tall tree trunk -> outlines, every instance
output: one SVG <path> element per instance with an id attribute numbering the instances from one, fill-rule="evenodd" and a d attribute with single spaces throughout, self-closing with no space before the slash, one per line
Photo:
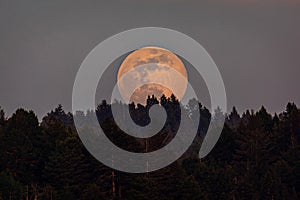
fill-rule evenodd
<path id="1" fill-rule="evenodd" d="M 121 199 L 121 184 L 119 182 L 119 191 L 118 189 L 119 193 L 119 199 Z"/>
<path id="2" fill-rule="evenodd" d="M 115 174 L 113 169 L 112 171 L 112 196 L 114 200 L 115 198 Z"/>
<path id="3" fill-rule="evenodd" d="M 29 187 L 30 186 L 26 185 L 26 200 L 29 200 Z"/>

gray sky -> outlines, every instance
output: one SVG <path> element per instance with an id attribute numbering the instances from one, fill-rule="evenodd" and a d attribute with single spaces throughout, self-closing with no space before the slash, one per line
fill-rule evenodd
<path id="1" fill-rule="evenodd" d="M 235 105 L 241 113 L 246 109 L 257 109 L 264 104 L 270 112 L 278 112 L 283 110 L 288 101 L 293 101 L 299 105 L 300 101 L 299 87 L 300 83 L 300 1 L 292 0 L 285 1 L 273 0 L 258 1 L 218 0 L 211 1 L 187 0 L 160 0 L 144 1 L 138 0 L 102 1 L 55 1 L 6 1 L 0 0 L 0 105 L 9 115 L 20 107 L 34 110 L 40 117 L 61 103 L 68 112 L 71 108 L 71 97 L 73 84 L 76 73 L 85 56 L 99 43 L 108 37 L 119 32 L 136 27 L 153 26 L 169 28 L 182 32 L 192 37 L 205 47 L 218 66 L 223 77 L 227 93 L 229 108 Z"/>

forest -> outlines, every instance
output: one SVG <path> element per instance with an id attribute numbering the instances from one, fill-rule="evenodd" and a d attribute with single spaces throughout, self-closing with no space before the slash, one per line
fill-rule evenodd
<path id="1" fill-rule="evenodd" d="M 198 152 L 210 122 L 213 117 L 212 112 L 195 100 L 191 100 L 185 110 L 180 110 L 180 103 L 173 94 L 170 98 L 149 96 L 146 105 L 134 104 L 119 106 L 129 106 L 131 117 L 138 125 L 147 125 L 149 121 L 148 110 L 154 104 L 159 104 L 167 110 L 167 120 L 163 129 L 156 135 L 148 139 L 136 139 L 124 133 L 114 122 L 111 111 L 111 105 L 104 100 L 100 103 L 95 111 L 101 126 L 108 138 L 118 146 L 129 151 L 138 152 L 148 152 L 156 150 L 169 143 L 176 134 L 180 120 L 180 112 L 187 112 L 192 118 L 195 106 L 199 106 L 201 115 L 198 132 L 193 143 L 186 153 L 178 160 L 166 167 L 157 171 L 137 174 L 125 173 L 107 167 L 94 158 L 84 147 L 76 131 L 73 120 L 73 115 L 64 111 L 60 104 L 39 121 L 34 111 L 19 108 L 10 117 L 6 116 L 5 111 L 0 108 L 0 199 L 7 200 L 54 200 L 58 199 L 71 200 L 127 199 L 131 200 L 140 199 L 162 200 L 167 199 L 272 199 L 292 200 L 300 198 L 300 111 L 294 103 L 288 103 L 281 113 L 271 115 L 263 105 L 258 111 L 248 110 L 239 114 L 234 106 L 229 113 L 224 113 L 220 110 L 215 111 L 214 115 L 221 114 L 225 115 L 226 121 L 221 136 L 213 150 L 207 157 L 199 159 Z M 85 113 L 75 113 L 88 120 L 93 111 Z"/>

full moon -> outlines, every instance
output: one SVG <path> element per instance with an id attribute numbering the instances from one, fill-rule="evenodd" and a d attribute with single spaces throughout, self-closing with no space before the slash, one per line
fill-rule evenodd
<path id="1" fill-rule="evenodd" d="M 169 85 L 176 83 L 177 86 L 180 85 L 179 89 L 177 88 L 177 93 L 164 86 L 159 84 L 151 83 L 144 85 L 136 89 L 130 97 L 130 101 L 135 103 L 145 105 L 148 95 L 153 95 L 159 99 L 163 94 L 167 97 L 170 97 L 172 93 L 180 100 L 184 96 L 187 86 L 188 78 L 186 69 L 183 63 L 180 58 L 170 51 L 159 47 L 143 47 L 129 54 L 124 60 L 120 66 L 117 77 L 118 82 L 118 86 L 121 96 L 124 96 L 121 94 L 126 94 L 126 85 L 120 84 L 119 80 L 125 73 L 129 71 L 134 70 L 134 79 L 143 82 L 141 81 L 147 80 L 154 81 L 158 78 L 163 79 L 163 81 Z M 181 74 L 185 79 L 179 80 L 175 80 L 172 74 L 168 68 L 172 68 Z M 137 67 L 145 64 L 151 64 L 151 69 L 146 69 L 144 68 L 141 70 Z M 177 82 L 181 80 L 181 83 Z"/>

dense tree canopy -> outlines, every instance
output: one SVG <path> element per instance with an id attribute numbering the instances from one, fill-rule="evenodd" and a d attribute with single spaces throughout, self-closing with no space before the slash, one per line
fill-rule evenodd
<path id="1" fill-rule="evenodd" d="M 195 113 L 195 106 L 199 106 L 201 117 L 198 132 L 193 144 L 189 149 L 180 159 L 164 169 L 143 174 L 130 174 L 117 171 L 105 166 L 92 157 L 82 144 L 74 127 L 72 114 L 66 113 L 60 105 L 46 115 L 40 123 L 34 112 L 19 109 L 10 117 L 5 116 L 4 110 L 0 109 L 0 199 L 18 200 L 23 199 L 43 199 L 47 200 L 58 199 L 152 199 L 296 199 L 300 199 L 300 111 L 294 103 L 288 103 L 286 109 L 281 114 L 270 115 L 264 107 L 257 111 L 247 111 L 240 115 L 234 107 L 231 113 L 226 113 L 226 122 L 221 137 L 212 152 L 203 159 L 199 160 L 197 155 L 209 123 L 213 116 L 208 110 L 195 100 L 191 100 L 185 110 L 179 110 L 180 103 L 174 96 L 170 98 L 162 97 L 158 100 L 153 96 L 149 97 L 145 106 L 141 105 L 129 104 L 130 115 L 137 124 L 144 125 L 149 123 L 148 111 L 151 105 L 159 104 L 167 110 L 168 118 L 164 128 L 154 137 L 147 139 L 137 139 L 127 135 L 117 127 L 112 117 L 111 106 L 104 101 L 97 107 L 96 113 L 99 123 L 111 141 L 125 149 L 136 152 L 150 152 L 160 148 L 170 142 L 175 135 L 180 121 L 180 112 L 186 112 L 192 120 Z M 86 113 L 79 112 L 75 115 L 87 120 L 93 111 Z"/>

